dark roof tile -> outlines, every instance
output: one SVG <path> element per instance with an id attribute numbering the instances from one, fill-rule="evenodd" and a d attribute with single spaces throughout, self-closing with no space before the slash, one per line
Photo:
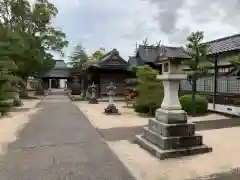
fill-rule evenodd
<path id="1" fill-rule="evenodd" d="M 146 46 L 140 45 L 138 49 L 138 53 L 142 60 L 146 62 L 155 62 L 160 55 L 161 48 L 165 49 L 164 50 L 164 56 L 168 57 L 169 58 L 188 58 L 188 55 L 185 53 L 184 52 L 182 48 L 180 47 L 160 46 L 162 47 L 150 46 Z"/>
<path id="2" fill-rule="evenodd" d="M 208 51 L 208 55 L 218 54 L 224 52 L 238 50 L 240 50 L 240 34 L 236 34 L 234 35 L 218 39 L 211 41 L 205 43 L 208 44 L 209 49 Z"/>
<path id="3" fill-rule="evenodd" d="M 54 68 L 52 69 L 66 68 L 67 68 L 67 66 L 65 62 L 63 61 L 65 60 L 56 60 L 56 63 Z"/>

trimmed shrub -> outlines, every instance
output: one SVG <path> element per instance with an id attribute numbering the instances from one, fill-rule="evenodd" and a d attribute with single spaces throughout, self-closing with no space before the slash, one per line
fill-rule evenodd
<path id="1" fill-rule="evenodd" d="M 135 111 L 135 112 L 142 113 L 148 113 L 149 112 L 148 105 L 146 104 L 141 103 L 137 102 L 136 104 L 136 101 L 133 105 L 133 107 Z"/>
<path id="2" fill-rule="evenodd" d="M 13 105 L 12 102 L 8 101 L 0 101 L 0 110 L 1 116 L 5 115 L 8 111 L 9 113 L 9 111 Z"/>
<path id="3" fill-rule="evenodd" d="M 208 109 L 208 102 L 206 98 L 206 97 L 198 95 L 196 95 L 196 104 L 195 102 L 196 108 L 195 106 L 196 110 L 196 113 L 197 115 L 201 115 L 207 113 Z M 193 103 L 192 100 L 192 95 L 185 95 L 180 98 L 180 102 L 182 106 L 182 109 L 188 113 L 189 115 L 193 115 L 192 113 L 194 109 Z"/>

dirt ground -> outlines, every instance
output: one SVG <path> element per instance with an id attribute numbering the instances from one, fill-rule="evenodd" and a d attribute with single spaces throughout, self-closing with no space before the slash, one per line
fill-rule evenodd
<path id="1" fill-rule="evenodd" d="M 104 109 L 108 103 L 102 103 L 95 105 L 91 105 L 86 102 L 73 102 L 88 118 L 92 125 L 96 127 L 99 132 L 110 132 L 105 136 L 103 136 L 109 146 L 119 158 L 128 168 L 138 180 L 182 180 L 208 176 L 212 174 L 230 171 L 232 169 L 240 167 L 240 144 L 236 140 L 240 138 L 240 127 L 236 127 L 216 129 L 213 126 L 211 130 L 198 131 L 196 132 L 203 135 L 204 144 L 205 144 L 213 148 L 213 152 L 205 154 L 186 157 L 176 159 L 160 160 L 154 157 L 141 148 L 130 139 L 121 134 L 132 133 L 133 128 L 148 125 L 148 118 L 140 117 L 131 109 L 123 108 L 124 103 L 118 102 L 116 104 L 122 114 L 120 115 L 111 116 L 103 114 Z M 189 117 L 189 121 L 195 122 L 208 121 L 216 121 L 215 124 L 224 119 L 225 121 L 232 118 L 217 114 L 210 114 L 202 118 Z M 119 138 L 111 138 L 115 136 Z M 138 129 L 137 133 L 139 133 Z"/>
<path id="2" fill-rule="evenodd" d="M 22 100 L 23 102 L 23 106 L 15 109 L 11 112 L 9 112 L 7 116 L 0 119 L 0 154 L 6 153 L 8 144 L 9 144 L 17 140 L 18 135 L 17 135 L 25 126 L 31 119 L 31 115 L 32 115 L 40 110 L 40 108 L 36 108 L 36 107 L 40 102 L 42 100 L 36 99 L 38 100 Z"/>

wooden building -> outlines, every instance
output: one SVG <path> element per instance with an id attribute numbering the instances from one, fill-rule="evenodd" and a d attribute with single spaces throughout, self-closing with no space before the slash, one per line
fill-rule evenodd
<path id="1" fill-rule="evenodd" d="M 189 58 L 187 54 L 186 55 L 181 47 L 179 47 L 161 46 L 149 46 L 139 45 L 138 50 L 137 48 L 136 54 L 135 56 L 129 57 L 129 62 L 128 60 L 129 67 L 130 69 L 137 66 L 146 65 L 146 64 L 159 71 L 159 73 L 162 73 L 163 69 L 163 68 L 160 62 L 159 64 L 159 59 L 163 56 L 170 59 L 176 59 L 176 60 L 180 59 L 184 59 Z"/>
<path id="2" fill-rule="evenodd" d="M 125 81 L 129 76 L 130 72 L 131 73 L 128 69 L 128 63 L 120 56 L 119 52 L 115 49 L 113 49 L 113 50 L 107 53 L 96 63 L 90 66 L 83 70 L 81 70 L 77 69 L 73 70 L 71 75 L 74 76 L 78 77 L 80 83 L 82 87 L 83 93 L 89 92 L 90 94 L 90 89 L 88 88 L 92 83 L 96 84 L 98 88 L 97 93 L 98 97 L 106 96 L 108 92 L 107 87 L 110 83 L 111 82 L 113 82 L 116 86 L 116 95 L 123 95 L 125 88 Z"/>
<path id="3" fill-rule="evenodd" d="M 239 70 L 234 67 L 230 62 L 235 56 L 240 55 L 240 34 L 236 34 L 234 35 L 222 38 L 207 42 L 206 43 L 208 46 L 207 61 L 202 63 L 207 63 L 211 65 L 208 76 L 202 78 L 197 81 L 197 90 L 199 94 L 203 94 L 208 98 L 209 102 L 209 109 L 222 112 L 238 115 L 240 115 L 240 96 L 240 80 L 238 79 L 240 74 Z M 178 47 L 172 47 L 164 46 L 165 48 L 154 46 L 146 46 L 140 45 L 136 52 L 136 56 L 129 58 L 129 67 L 139 66 L 144 64 L 148 64 L 152 67 L 159 70 L 160 74 L 162 71 L 162 67 L 158 65 L 157 60 L 162 52 L 163 54 L 163 49 L 167 56 L 172 56 L 172 58 L 180 57 L 182 58 L 187 55 Z M 190 83 L 186 80 L 181 82 L 180 90 L 181 94 L 191 93 L 191 87 Z M 188 69 L 188 67 L 182 65 L 182 69 Z"/>
<path id="4" fill-rule="evenodd" d="M 234 35 L 222 38 L 207 42 L 209 48 L 208 50 L 207 59 L 212 65 L 212 69 L 209 75 L 198 80 L 197 83 L 197 90 L 199 94 L 206 95 L 210 103 L 208 108 L 215 111 L 223 112 L 236 115 L 240 115 L 240 108 L 237 106 L 240 106 L 240 81 L 238 78 L 240 74 L 238 69 L 235 68 L 230 62 L 235 56 L 240 55 L 240 34 L 236 34 Z M 191 93 L 191 86 L 187 80 L 186 80 L 181 83 L 181 91 L 184 93 Z"/>
<path id="5" fill-rule="evenodd" d="M 70 67 L 69 69 L 64 61 L 65 60 L 56 60 L 55 67 L 47 73 L 42 77 L 41 78 L 43 83 L 44 89 L 63 89 L 65 87 L 65 83 L 70 80 L 72 79 L 70 72 Z"/>

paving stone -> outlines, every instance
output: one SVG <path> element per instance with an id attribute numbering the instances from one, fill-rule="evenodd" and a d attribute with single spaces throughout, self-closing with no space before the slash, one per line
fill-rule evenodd
<path id="1" fill-rule="evenodd" d="M 43 110 L 34 116 L 32 120 L 23 130 L 19 135 L 19 139 L 14 143 L 9 145 L 7 153 L 0 157 L 0 179 L 3 180 L 85 180 L 130 180 L 134 179 L 127 169 L 114 154 L 82 113 L 70 101 L 65 95 L 50 95 L 42 103 Z"/>

